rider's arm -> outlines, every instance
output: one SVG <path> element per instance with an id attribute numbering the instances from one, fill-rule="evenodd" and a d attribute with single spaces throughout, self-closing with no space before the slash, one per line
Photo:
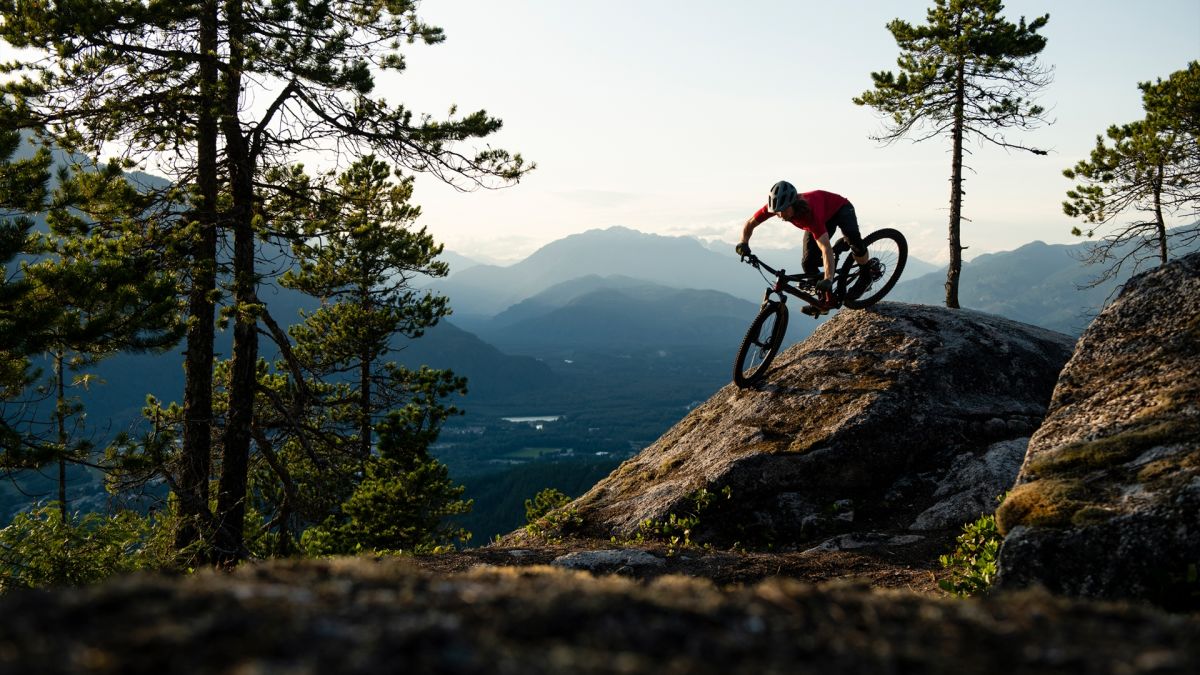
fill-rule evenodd
<path id="1" fill-rule="evenodd" d="M 754 229 L 760 224 L 768 219 L 771 214 L 767 211 L 767 207 L 764 205 L 747 220 L 743 228 L 741 243 L 748 244 Z"/>
<path id="2" fill-rule="evenodd" d="M 760 223 L 753 216 L 747 220 L 743 228 L 741 240 L 741 243 L 748 244 L 748 243 L 754 230 Z"/>
<path id="3" fill-rule="evenodd" d="M 832 280 L 834 275 L 833 264 L 834 257 L 828 234 L 825 233 L 815 240 L 823 256 L 824 278 L 828 280 Z"/>

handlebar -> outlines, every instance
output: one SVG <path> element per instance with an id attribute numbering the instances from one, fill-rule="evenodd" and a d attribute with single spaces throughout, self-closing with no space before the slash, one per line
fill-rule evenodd
<path id="1" fill-rule="evenodd" d="M 745 256 L 741 256 L 741 262 L 744 262 L 750 265 L 756 269 L 763 268 L 770 274 L 778 276 L 784 270 L 779 270 L 774 268 L 762 261 L 755 255 L 752 253 Z"/>

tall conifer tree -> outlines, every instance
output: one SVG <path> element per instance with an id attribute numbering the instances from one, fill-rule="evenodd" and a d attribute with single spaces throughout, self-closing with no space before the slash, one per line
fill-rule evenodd
<path id="1" fill-rule="evenodd" d="M 15 46 L 51 49 L 45 60 L 25 63 L 16 72 L 30 75 L 4 85 L 4 90 L 28 110 L 30 124 L 51 127 L 60 143 L 95 154 L 107 143 L 123 143 L 127 155 L 139 157 L 169 149 L 177 186 L 188 191 L 170 196 L 167 203 L 189 207 L 178 231 L 187 235 L 185 249 L 193 258 L 192 330 L 189 334 L 183 453 L 167 470 L 188 480 L 174 480 L 180 507 L 195 526 L 182 530 L 178 543 L 187 546 L 211 531 L 216 562 L 233 563 L 245 556 L 242 534 L 257 374 L 257 326 L 261 312 L 256 293 L 255 239 L 262 227 L 260 179 L 270 167 L 289 165 L 293 151 L 335 148 L 359 155 L 374 151 L 397 166 L 434 175 L 449 182 L 491 186 L 513 183 L 531 167 L 501 149 L 463 149 L 463 142 L 493 134 L 501 124 L 483 111 L 439 121 L 384 102 L 373 91 L 378 70 L 404 70 L 400 44 L 441 42 L 442 32 L 416 18 L 416 2 L 405 0 L 368 4 L 346 0 L 284 0 L 267 4 L 233 0 L 141 5 L 110 0 L 79 0 L 64 14 L 58 6 L 35 3 L 0 4 L 0 36 Z M 228 390 L 229 404 L 219 448 L 221 472 L 215 513 L 210 512 L 203 488 L 214 447 L 198 426 L 208 423 L 203 379 L 211 372 L 212 345 L 206 330 L 195 326 L 209 321 L 215 233 L 228 232 L 233 239 L 232 285 L 234 344 Z M 249 99 L 265 101 L 265 108 L 246 108 Z M 220 193 L 226 197 L 219 211 L 215 201 Z"/>
<path id="2" fill-rule="evenodd" d="M 961 234 L 965 142 L 970 137 L 998 146 L 1043 154 L 1047 152 L 1009 139 L 1005 134 L 1006 129 L 1029 129 L 1045 122 L 1044 109 L 1026 98 L 1044 88 L 1050 81 L 1049 71 L 1036 60 L 1047 40 L 1037 32 L 1048 23 L 1048 14 L 1027 23 L 1023 17 L 1015 25 L 1001 16 L 1004 7 L 1000 0 L 935 0 L 934 7 L 928 10 L 926 24 L 915 26 L 898 18 L 887 25 L 901 51 L 898 75 L 890 71 L 872 73 L 874 88 L 853 99 L 854 103 L 874 107 L 884 118 L 885 130 L 877 139 L 889 143 L 908 136 L 917 142 L 949 134 L 952 159 L 949 228 L 949 263 L 946 286 L 946 306 L 959 308 L 958 293 L 963 248 Z"/>
<path id="3" fill-rule="evenodd" d="M 1172 74 L 1167 80 L 1140 84 L 1146 117 L 1128 124 L 1110 126 L 1104 136 L 1097 136 L 1091 155 L 1063 172 L 1068 179 L 1079 181 L 1068 193 L 1062 208 L 1067 215 L 1083 220 L 1088 229 L 1073 228 L 1075 235 L 1093 237 L 1099 230 L 1105 233 L 1082 257 L 1085 263 L 1104 266 L 1100 273 L 1089 285 L 1097 285 L 1114 277 L 1129 265 L 1135 271 L 1150 260 L 1166 263 L 1173 248 L 1185 247 L 1200 238 L 1200 226 L 1184 228 L 1169 236 L 1167 223 L 1170 216 L 1195 217 L 1200 211 L 1200 62 L 1192 62 L 1188 67 Z M 1118 218 L 1131 212 L 1145 215 L 1118 222 Z"/>
<path id="4" fill-rule="evenodd" d="M 361 503 L 364 479 L 383 491 L 399 489 L 389 480 L 426 480 L 439 464 L 425 454 L 447 416 L 457 412 L 443 400 L 464 388 L 464 382 L 449 372 L 428 369 L 408 370 L 389 357 L 448 313 L 446 299 L 413 286 L 417 276 L 444 276 L 447 265 L 435 260 L 441 249 L 426 231 L 413 226 L 420 209 L 411 204 L 412 177 L 394 180 L 389 164 L 367 155 L 318 191 L 326 196 L 315 204 L 292 196 L 313 194 L 310 178 L 295 170 L 274 176 L 292 186 L 265 207 L 291 240 L 297 264 L 280 278 L 281 285 L 318 299 L 320 305 L 289 331 L 291 339 L 275 334 L 283 355 L 278 375 L 265 377 L 260 385 L 261 398 L 255 424 L 270 472 L 260 472 L 255 492 L 266 497 L 261 507 L 283 543 L 288 532 L 318 523 L 338 529 L 354 493 Z M 422 469 L 380 461 L 374 431 L 388 414 L 402 416 L 391 423 L 394 445 L 403 429 L 405 451 L 423 456 Z M 364 514 L 359 512 L 354 536 L 369 537 Z M 378 515 L 393 520 L 396 527 L 406 527 L 403 512 Z M 424 508 L 412 503 L 404 513 Z M 284 522 L 295 512 L 297 523 Z M 263 481 L 279 488 L 262 489 Z"/>

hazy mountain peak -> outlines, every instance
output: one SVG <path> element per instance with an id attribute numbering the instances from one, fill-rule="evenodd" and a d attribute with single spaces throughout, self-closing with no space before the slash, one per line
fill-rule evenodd
<path id="1" fill-rule="evenodd" d="M 435 287 L 449 297 L 456 310 L 471 314 L 494 316 L 503 310 L 565 281 L 592 276 L 603 278 L 613 276 L 637 279 L 675 288 L 699 288 L 725 291 L 744 297 L 760 293 L 761 283 L 756 275 L 733 259 L 706 249 L 699 241 L 688 237 L 671 237 L 644 233 L 624 227 L 611 227 L 578 233 L 547 244 L 524 260 L 507 267 L 481 265 L 463 270 L 450 279 L 434 283 Z"/>

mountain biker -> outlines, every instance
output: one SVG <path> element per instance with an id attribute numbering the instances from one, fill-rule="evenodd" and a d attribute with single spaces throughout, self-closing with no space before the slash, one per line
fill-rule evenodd
<path id="1" fill-rule="evenodd" d="M 779 181 L 773 185 L 769 193 L 768 202 L 745 222 L 740 243 L 734 249 L 742 257 L 750 254 L 749 241 L 755 228 L 774 215 L 804 230 L 802 265 L 805 274 L 812 276 L 824 276 L 816 284 L 817 289 L 823 292 L 824 305 L 805 307 L 801 311 L 814 317 L 827 313 L 832 305 L 833 253 L 830 238 L 839 228 L 849 244 L 855 261 L 865 266 L 869 261 L 852 204 L 846 198 L 834 193 L 821 190 L 799 193 L 793 185 L 786 181 Z"/>

